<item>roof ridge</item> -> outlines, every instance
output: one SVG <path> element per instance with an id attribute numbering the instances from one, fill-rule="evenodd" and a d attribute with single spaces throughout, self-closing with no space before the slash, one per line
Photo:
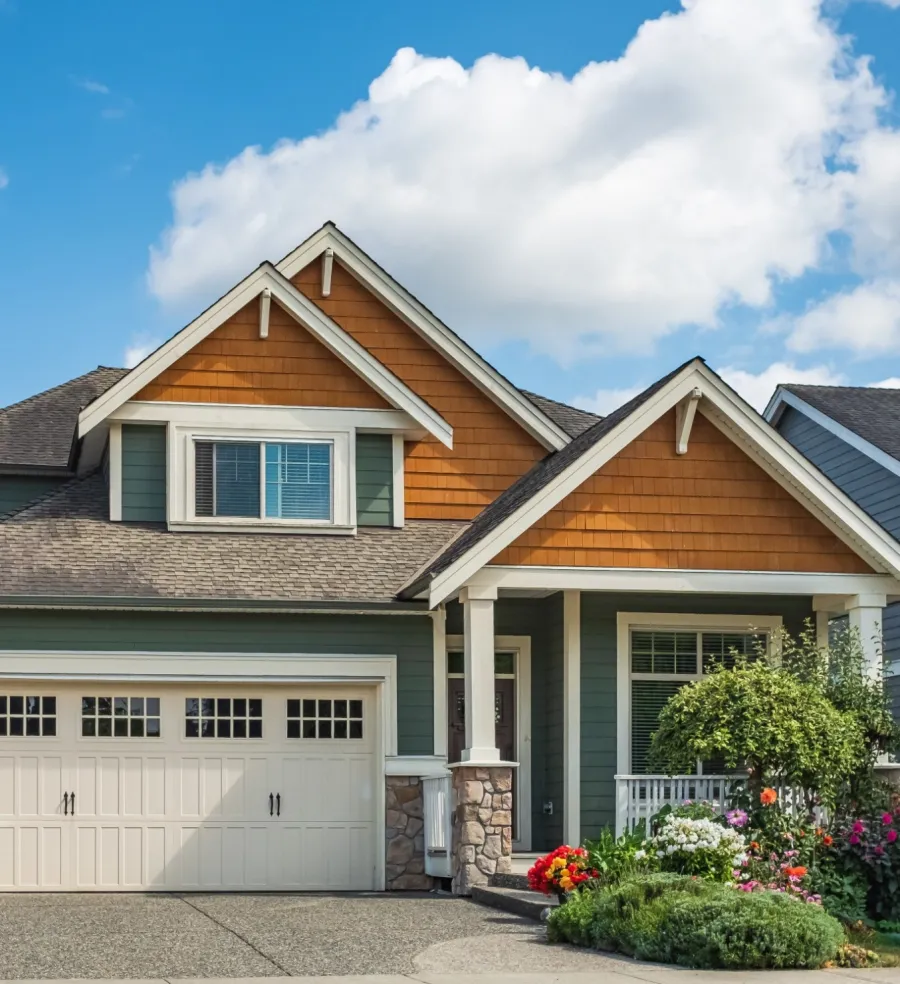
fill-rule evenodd
<path id="1" fill-rule="evenodd" d="M 594 417 L 601 420 L 603 416 L 592 411 L 552 398 L 546 396 L 537 392 L 528 390 L 520 387 L 519 389 L 527 398 L 531 399 L 535 397 L 545 401 L 570 410 L 574 410 L 580 413 Z"/>
<path id="2" fill-rule="evenodd" d="M 888 392 L 896 391 L 900 390 L 900 386 L 890 386 L 892 387 L 869 385 L 840 385 L 818 384 L 790 383 L 782 383 L 777 385 L 784 389 L 800 389 L 833 390 Z"/>
<path id="3" fill-rule="evenodd" d="M 10 411 L 18 409 L 40 398 L 51 394 L 63 388 L 87 378 L 100 371 L 108 370 L 119 371 L 127 371 L 115 367 L 99 365 L 93 369 L 78 376 L 77 376 L 4 407 L 0 407 L 0 414 L 4 414 Z"/>

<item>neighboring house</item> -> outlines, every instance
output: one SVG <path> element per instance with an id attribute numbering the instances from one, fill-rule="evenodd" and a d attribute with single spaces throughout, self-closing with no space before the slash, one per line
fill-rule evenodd
<path id="1" fill-rule="evenodd" d="M 795 385 L 779 385 L 765 412 L 766 419 L 789 441 L 848 496 L 895 538 L 900 539 L 900 389 Z M 885 608 L 883 620 L 884 650 L 888 686 L 892 693 L 895 715 L 900 716 L 900 675 L 891 676 L 892 665 L 900 668 L 900 603 Z"/>
<path id="2" fill-rule="evenodd" d="M 727 651 L 842 611 L 870 638 L 887 597 L 900 596 L 900 548 L 894 538 L 800 455 L 698 358 L 683 364 L 604 419 L 518 390 L 330 223 L 277 264 L 264 263 L 133 370 L 100 369 L 0 412 L 0 463 L 6 515 L 0 526 L 0 886 L 7 890 L 373 889 L 428 887 L 431 875 L 453 875 L 459 893 L 563 841 L 578 842 L 645 804 L 648 741 L 660 709 L 674 691 Z"/>

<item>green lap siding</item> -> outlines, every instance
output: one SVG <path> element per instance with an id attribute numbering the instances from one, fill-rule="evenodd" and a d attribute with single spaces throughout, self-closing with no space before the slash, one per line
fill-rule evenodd
<path id="1" fill-rule="evenodd" d="M 280 653 L 336 655 L 392 655 L 397 657 L 398 725 L 398 753 L 402 755 L 433 755 L 433 639 L 431 618 L 426 615 L 263 615 L 126 612 L 69 612 L 0 610 L 0 649 L 23 650 Z"/>
<path id="2" fill-rule="evenodd" d="M 357 521 L 359 526 L 391 526 L 393 522 L 393 459 L 392 436 L 379 434 L 358 434 L 356 440 L 356 475 Z"/>
<path id="3" fill-rule="evenodd" d="M 49 493 L 60 487 L 68 479 L 60 478 L 9 475 L 0 477 L 0 517 L 6 514 L 18 511 L 36 499 Z"/>
<path id="4" fill-rule="evenodd" d="M 166 522 L 166 426 L 151 426 L 123 425 L 122 431 L 122 521 L 147 522 Z"/>
<path id="5" fill-rule="evenodd" d="M 602 827 L 615 823 L 616 724 L 617 612 L 640 612 L 739 615 L 781 615 L 787 632 L 795 635 L 802 629 L 804 619 L 813 617 L 809 598 L 733 597 L 720 596 L 584 594 L 582 598 L 581 631 L 581 830 L 583 838 L 595 838 Z"/>

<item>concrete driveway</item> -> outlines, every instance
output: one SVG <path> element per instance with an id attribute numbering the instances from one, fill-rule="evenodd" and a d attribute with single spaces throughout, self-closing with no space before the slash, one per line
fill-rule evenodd
<path id="1" fill-rule="evenodd" d="M 403 894 L 353 895 L 0 895 L 0 980 L 95 978 L 201 978 L 424 973 L 437 974 L 600 970 L 622 964 L 620 960 L 566 947 L 547 946 L 543 926 L 453 897 Z"/>

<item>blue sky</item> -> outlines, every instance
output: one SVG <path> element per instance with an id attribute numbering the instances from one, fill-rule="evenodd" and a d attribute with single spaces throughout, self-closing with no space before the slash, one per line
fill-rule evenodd
<path id="1" fill-rule="evenodd" d="M 900 123 L 892 95 L 900 83 L 899 0 L 820 7 L 812 0 L 694 0 L 690 3 L 529 2 L 274 4 L 264 10 L 230 0 L 149 4 L 0 2 L 0 406 L 102 364 L 117 365 L 174 332 L 264 258 L 275 259 L 330 217 L 521 386 L 605 410 L 692 354 L 700 353 L 756 402 L 780 379 L 869 384 L 900 378 Z"/>

